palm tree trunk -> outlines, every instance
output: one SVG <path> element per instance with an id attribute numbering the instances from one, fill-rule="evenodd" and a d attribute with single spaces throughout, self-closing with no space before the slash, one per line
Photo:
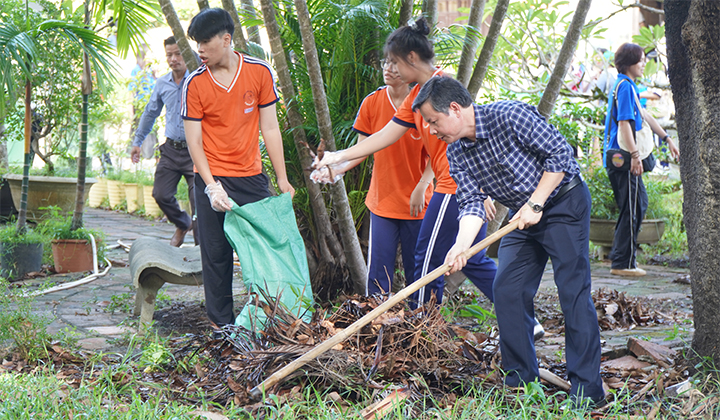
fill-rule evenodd
<path id="1" fill-rule="evenodd" d="M 261 41 L 259 33 L 259 29 L 257 25 L 251 25 L 247 26 L 248 40 L 258 45 L 261 45 Z M 252 0 L 241 0 L 242 8 L 247 15 L 253 18 L 256 18 L 256 14 L 254 5 Z"/>
<path id="2" fill-rule="evenodd" d="M 472 66 L 478 45 L 482 22 L 482 18 L 486 0 L 472 0 L 468 24 L 468 30 L 465 37 L 460 60 L 458 65 L 457 80 L 461 82 L 466 88 L 472 73 Z"/>
<path id="3" fill-rule="evenodd" d="M 231 16 L 234 22 L 235 28 L 233 35 L 233 41 L 235 49 L 241 51 L 248 51 L 247 43 L 242 30 L 242 26 L 238 16 L 238 12 L 235 5 L 234 0 L 222 0 L 222 6 Z"/>
<path id="4" fill-rule="evenodd" d="M 437 0 L 423 0 L 423 13 L 428 23 L 431 30 L 437 26 L 438 22 L 438 15 Z"/>
<path id="5" fill-rule="evenodd" d="M 204 10 L 209 8 L 209 2 L 206 0 L 197 0 L 198 7 L 200 11 Z"/>
<path id="6" fill-rule="evenodd" d="M 77 184 L 75 207 L 71 223 L 71 230 L 77 230 L 83 226 L 84 195 L 86 175 L 87 140 L 88 124 L 88 106 L 89 96 L 92 92 L 92 75 L 88 55 L 85 51 L 83 54 L 83 69 L 81 81 L 82 99 L 82 113 L 81 117 Z M 90 8 L 87 0 L 85 1 L 85 24 L 88 25 L 90 21 Z"/>
<path id="7" fill-rule="evenodd" d="M 172 28 L 173 35 L 180 50 L 189 72 L 193 72 L 200 64 L 187 39 L 183 28 L 171 0 L 158 0 L 167 23 Z"/>
<path id="8" fill-rule="evenodd" d="M 28 77 L 25 86 L 25 103 L 24 134 L 25 138 L 24 157 L 23 175 L 21 187 L 21 195 L 20 208 L 18 209 L 17 232 L 18 236 L 25 232 L 26 227 L 27 207 L 27 201 L 29 181 L 29 171 L 31 159 L 32 158 L 30 145 L 31 141 L 31 127 L 32 123 L 31 114 L 31 105 L 32 83 Z"/>
<path id="9" fill-rule="evenodd" d="M 578 42 L 580 38 L 586 17 L 591 5 L 592 0 L 579 0 L 577 7 L 560 51 L 559 55 L 547 86 L 537 107 L 540 114 L 547 119 L 552 112 L 566 73 L 571 64 Z"/>
<path id="10" fill-rule="evenodd" d="M 402 2 L 399 17 L 399 21 L 398 26 L 401 27 L 405 25 L 413 16 L 414 0 L 402 0 Z"/>
<path id="11" fill-rule="evenodd" d="M 303 167 L 309 168 L 313 162 L 307 148 L 302 145 L 307 143 L 306 133 L 303 128 L 304 120 L 297 107 L 297 102 L 292 100 L 296 95 L 277 21 L 275 15 L 275 10 L 271 0 L 260 0 L 264 22 L 269 39 L 274 62 L 282 94 L 287 110 L 287 118 L 292 131 L 295 145 Z M 332 228 L 332 223 L 328 214 L 320 187 L 309 179 L 309 175 L 305 175 L 304 180 L 308 193 L 318 236 L 320 259 L 327 263 L 336 264 L 345 263 L 342 248 Z"/>
<path id="12" fill-rule="evenodd" d="M 308 8 L 305 0 L 293 0 L 295 4 L 310 81 L 320 134 L 325 140 L 328 150 L 332 151 L 336 150 L 329 109 L 324 89 L 324 85 Z M 330 186 L 330 190 L 338 220 L 341 237 L 351 279 L 355 287 L 356 292 L 364 291 L 367 275 L 367 271 L 360 246 L 344 183 L 341 181 Z"/>
<path id="13" fill-rule="evenodd" d="M 89 96 L 92 92 L 92 85 L 91 74 L 88 56 L 84 52 L 83 58 L 82 93 L 82 99 L 83 99 L 81 120 L 78 165 L 78 177 L 75 207 L 71 224 L 71 230 L 80 229 L 83 225 L 84 193 L 85 189 L 86 169 L 87 142 L 88 122 L 88 106 Z"/>
<path id="14" fill-rule="evenodd" d="M 485 75 L 489 66 L 492 56 L 495 47 L 501 31 L 503 22 L 509 5 L 509 0 L 498 0 L 497 4 L 492 17 L 492 22 L 487 37 L 486 37 L 480 54 L 467 87 L 472 97 L 476 97 L 481 86 Z"/>

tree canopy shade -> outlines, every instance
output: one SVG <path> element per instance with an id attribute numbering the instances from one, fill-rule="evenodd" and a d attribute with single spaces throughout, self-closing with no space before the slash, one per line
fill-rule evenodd
<path id="1" fill-rule="evenodd" d="M 695 330 L 692 343 L 695 358 L 712 362 L 716 369 L 720 364 L 720 249 L 717 245 L 720 241 L 720 232 L 716 226 L 720 216 L 720 119 L 720 57 L 717 52 L 720 41 L 720 27 L 717 23 L 717 18 L 720 14 L 720 2 L 713 0 L 666 0 L 664 4 L 668 52 L 669 74 L 676 111 L 676 117 L 681 155 L 680 167 L 684 188 L 684 221 L 687 231 L 688 247 L 690 262 Z"/>

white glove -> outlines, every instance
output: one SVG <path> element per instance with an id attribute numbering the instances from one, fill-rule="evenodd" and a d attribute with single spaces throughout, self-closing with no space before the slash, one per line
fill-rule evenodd
<path id="1" fill-rule="evenodd" d="M 228 196 L 220 182 L 216 180 L 216 183 L 207 185 L 204 191 L 208 197 L 210 201 L 212 209 L 217 212 L 226 212 L 231 210 L 232 206 Z"/>
<path id="2" fill-rule="evenodd" d="M 310 174 L 310 178 L 314 183 L 333 184 L 342 178 L 344 174 L 349 168 L 349 161 L 343 161 L 336 164 L 331 164 L 315 170 Z M 326 152 L 327 155 L 330 152 Z"/>

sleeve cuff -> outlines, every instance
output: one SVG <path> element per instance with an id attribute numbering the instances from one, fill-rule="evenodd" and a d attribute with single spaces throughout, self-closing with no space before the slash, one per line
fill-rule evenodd
<path id="1" fill-rule="evenodd" d="M 352 127 L 352 130 L 357 133 L 365 136 L 370 137 L 372 134 L 367 133 L 358 129 L 354 127 Z"/>
<path id="2" fill-rule="evenodd" d="M 400 119 L 394 116 L 392 119 L 392 121 L 404 127 L 411 128 L 416 128 L 416 125 L 413 123 L 407 122 Z"/>
<path id="3" fill-rule="evenodd" d="M 185 116 L 182 116 L 183 121 L 184 120 L 195 121 L 202 121 L 202 118 L 193 118 Z"/>
<path id="4" fill-rule="evenodd" d="M 266 104 L 263 104 L 257 106 L 260 108 L 264 108 L 272 105 L 279 101 L 279 98 L 276 98 L 276 99 Z"/>

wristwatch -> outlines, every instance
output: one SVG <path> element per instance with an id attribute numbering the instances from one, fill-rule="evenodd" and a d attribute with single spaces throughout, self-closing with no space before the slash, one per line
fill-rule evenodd
<path id="1" fill-rule="evenodd" d="M 538 213 L 542 212 L 544 208 L 544 206 L 538 203 L 533 202 L 530 200 L 529 199 L 527 203 L 533 212 Z"/>

